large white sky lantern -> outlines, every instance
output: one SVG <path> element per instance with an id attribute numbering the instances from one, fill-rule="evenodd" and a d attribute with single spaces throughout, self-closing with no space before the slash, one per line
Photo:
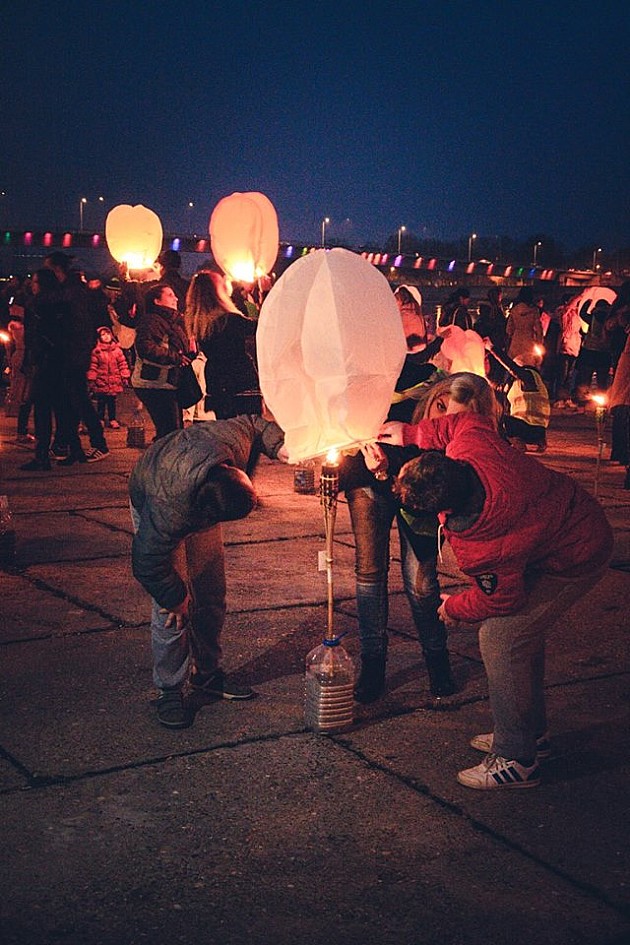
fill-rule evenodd
<path id="1" fill-rule="evenodd" d="M 155 212 L 141 205 L 134 206 L 123 204 L 115 207 L 108 213 L 105 226 L 105 235 L 109 251 L 114 259 L 121 263 L 126 263 L 129 269 L 143 269 L 151 267 L 162 250 L 163 231 L 160 219 Z"/>
<path id="2" fill-rule="evenodd" d="M 262 306 L 257 332 L 257 349 L 261 388 L 266 403 L 285 432 L 289 461 L 294 462 L 324 454 L 331 448 L 345 449 L 374 439 L 389 410 L 392 394 L 406 354 L 406 343 L 398 308 L 386 278 L 363 258 L 349 251 L 338 248 L 330 251 L 318 250 L 293 263 L 275 284 Z"/>
<path id="3" fill-rule="evenodd" d="M 279 246 L 279 231 L 277 215 L 274 206 L 264 194 L 256 192 L 234 193 L 218 202 L 212 213 L 209 224 L 212 254 L 216 262 L 233 281 L 252 283 L 270 272 L 277 258 Z"/>

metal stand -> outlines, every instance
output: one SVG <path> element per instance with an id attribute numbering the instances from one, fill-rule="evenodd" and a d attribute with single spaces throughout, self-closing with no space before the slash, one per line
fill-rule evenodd
<path id="1" fill-rule="evenodd" d="M 335 464 L 324 464 L 321 471 L 320 484 L 320 499 L 324 512 L 326 546 L 325 552 L 326 558 L 327 596 L 327 622 L 326 639 L 333 639 L 334 635 L 333 622 L 334 600 L 333 573 L 333 544 L 339 486 L 339 467 Z"/>
<path id="2" fill-rule="evenodd" d="M 599 480 L 601 463 L 604 445 L 604 429 L 606 414 L 606 407 L 602 405 L 598 405 L 595 409 L 595 416 L 597 436 L 597 453 L 594 486 L 594 496 L 598 498 Z"/>

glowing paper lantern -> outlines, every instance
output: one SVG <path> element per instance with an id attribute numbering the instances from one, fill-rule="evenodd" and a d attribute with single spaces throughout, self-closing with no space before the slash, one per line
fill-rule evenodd
<path id="1" fill-rule="evenodd" d="M 126 263 L 129 269 L 145 269 L 151 267 L 160 253 L 163 239 L 163 232 L 160 220 L 156 213 L 142 205 L 134 206 L 123 204 L 115 207 L 109 212 L 106 219 L 105 232 L 108 249 L 114 259 L 121 263 Z"/>
<path id="2" fill-rule="evenodd" d="M 464 371 L 476 374 L 482 377 L 486 377 L 485 366 L 485 348 L 483 340 L 477 332 L 470 330 L 463 330 L 459 326 L 451 325 L 444 331 L 444 340 L 439 353 L 450 361 L 450 373 L 454 373 Z"/>
<path id="3" fill-rule="evenodd" d="M 398 309 L 386 278 L 361 257 L 338 247 L 330 251 L 319 250 L 294 262 L 272 288 L 261 309 L 257 333 L 257 348 L 261 389 L 266 403 L 283 429 L 290 463 L 323 454 L 333 447 L 342 450 L 374 439 L 388 411 L 393 393 L 406 353 L 406 342 Z"/>
<path id="4" fill-rule="evenodd" d="M 222 199 L 215 208 L 210 218 L 209 227 L 212 251 L 215 261 L 232 280 L 251 283 L 270 272 L 277 258 L 279 247 L 279 229 L 276 211 L 270 200 L 260 192 L 236 193 Z"/>

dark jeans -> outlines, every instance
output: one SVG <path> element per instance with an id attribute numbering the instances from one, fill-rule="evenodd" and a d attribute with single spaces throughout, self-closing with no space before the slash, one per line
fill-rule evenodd
<path id="1" fill-rule="evenodd" d="M 23 436 L 28 434 L 28 422 L 32 406 L 32 402 L 19 405 L 17 420 L 17 436 Z"/>
<path id="2" fill-rule="evenodd" d="M 612 429 L 612 439 L 611 460 L 616 461 L 626 466 L 630 466 L 630 406 L 626 405 L 617 405 L 611 409 Z"/>
<path id="3" fill-rule="evenodd" d="M 87 428 L 91 447 L 107 453 L 108 449 L 104 434 L 102 425 L 89 394 L 87 380 L 85 371 L 79 367 L 69 367 L 63 380 L 65 397 L 58 415 L 58 420 L 60 428 L 59 435 L 62 442 L 68 446 L 71 456 L 79 457 L 84 455 L 78 432 L 80 422 L 84 423 Z"/>
<path id="4" fill-rule="evenodd" d="M 346 491 L 355 542 L 356 594 L 361 656 L 386 656 L 387 646 L 388 598 L 388 578 L 390 554 L 390 530 L 399 506 L 392 496 L 366 487 Z M 403 583 L 423 651 L 444 649 L 446 642 L 446 630 L 437 616 L 440 598 L 437 570 L 437 536 L 413 536 L 399 523 Z"/>
<path id="5" fill-rule="evenodd" d="M 96 394 L 96 408 L 98 417 L 101 421 L 105 421 L 105 416 L 107 413 L 108 420 L 111 421 L 116 419 L 116 395 Z"/>
<path id="6" fill-rule="evenodd" d="M 570 399 L 573 392 L 573 377 L 576 355 L 560 354 L 558 357 L 555 393 L 557 398 L 565 401 Z"/>
<path id="7" fill-rule="evenodd" d="M 607 351 L 593 351 L 582 348 L 576 364 L 576 376 L 575 385 L 577 402 L 582 406 L 587 402 L 592 374 L 595 373 L 598 391 L 602 392 L 607 389 L 609 381 L 609 372 L 611 365 L 611 353 Z"/>
<path id="8" fill-rule="evenodd" d="M 159 439 L 167 434 L 183 427 L 182 411 L 177 401 L 177 392 L 173 390 L 145 388 L 134 388 L 137 397 L 146 408 L 153 423 L 156 431 L 155 439 Z"/>

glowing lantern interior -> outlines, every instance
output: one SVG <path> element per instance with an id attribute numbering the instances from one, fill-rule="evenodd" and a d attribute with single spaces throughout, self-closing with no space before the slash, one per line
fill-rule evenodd
<path id="1" fill-rule="evenodd" d="M 146 269 L 153 265 L 161 250 L 163 238 L 163 231 L 159 217 L 151 210 L 141 205 L 134 206 L 123 204 L 115 207 L 109 212 L 106 220 L 105 233 L 109 252 L 119 263 L 126 263 L 129 269 Z"/>
<path id="2" fill-rule="evenodd" d="M 276 260 L 279 246 L 279 229 L 276 211 L 270 200 L 260 192 L 236 193 L 222 199 L 215 208 L 211 216 L 209 226 L 212 252 L 216 262 L 233 281 L 251 283 L 270 272 Z"/>
<path id="3" fill-rule="evenodd" d="M 453 373 L 464 371 L 473 373 L 485 378 L 485 347 L 482 339 L 477 332 L 470 330 L 464 330 L 454 325 L 449 327 L 441 348 L 441 354 L 451 362 L 449 370 Z"/>
<path id="4" fill-rule="evenodd" d="M 399 312 L 387 279 L 363 258 L 343 249 L 315 251 L 292 264 L 273 287 L 262 306 L 257 333 L 257 347 L 261 389 L 268 406 L 285 432 L 285 443 L 291 463 L 324 454 L 332 448 L 343 450 L 374 439 L 388 411 L 393 393 L 406 353 L 406 344 Z"/>

